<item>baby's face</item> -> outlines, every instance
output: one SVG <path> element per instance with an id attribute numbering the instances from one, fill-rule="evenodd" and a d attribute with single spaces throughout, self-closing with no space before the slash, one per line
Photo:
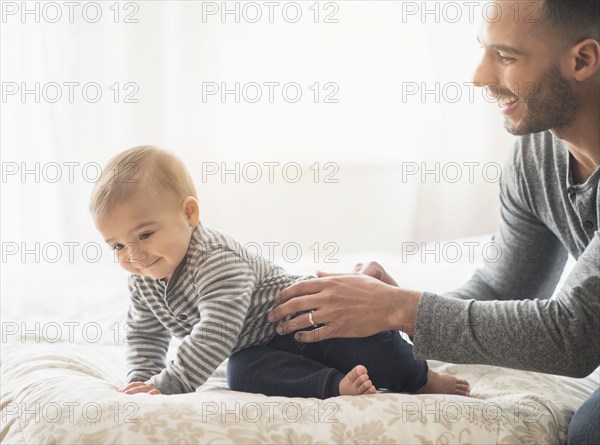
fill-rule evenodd
<path id="1" fill-rule="evenodd" d="M 119 263 L 128 272 L 149 277 L 153 279 L 169 279 L 176 267 L 183 259 L 187 251 L 192 233 L 196 225 L 192 220 L 187 217 L 183 208 L 175 204 L 169 205 L 154 194 L 135 199 L 135 203 L 128 203 L 118 206 L 111 215 L 96 222 L 97 227 L 110 247 L 116 251 Z"/>

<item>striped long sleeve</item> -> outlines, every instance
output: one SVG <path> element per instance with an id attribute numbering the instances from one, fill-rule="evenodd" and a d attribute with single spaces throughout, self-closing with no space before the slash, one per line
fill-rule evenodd
<path id="1" fill-rule="evenodd" d="M 142 300 L 139 290 L 130 276 L 128 284 L 131 302 L 127 316 L 126 357 L 129 372 L 127 377 L 129 382 L 140 381 L 146 381 L 156 374 L 161 372 L 166 365 L 166 355 L 171 338 L 171 335 Z"/>
<path id="2" fill-rule="evenodd" d="M 216 250 L 203 258 L 194 280 L 195 291 L 199 297 L 188 300 L 188 306 L 181 307 L 181 311 L 197 310 L 200 319 L 193 327 L 190 334 L 184 337 L 177 353 L 176 359 L 170 362 L 161 372 L 150 380 L 162 393 L 168 394 L 191 392 L 203 384 L 223 361 L 230 355 L 240 336 L 251 300 L 251 296 L 256 283 L 256 276 L 251 266 L 236 253 L 230 250 Z"/>

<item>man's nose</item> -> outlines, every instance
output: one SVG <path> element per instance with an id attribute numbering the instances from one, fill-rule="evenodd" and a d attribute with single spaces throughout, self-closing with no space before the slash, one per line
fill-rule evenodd
<path id="1" fill-rule="evenodd" d="M 473 77 L 473 82 L 476 87 L 483 87 L 491 85 L 498 85 L 498 80 L 489 61 L 488 61 L 486 56 L 484 56 L 475 70 Z"/>

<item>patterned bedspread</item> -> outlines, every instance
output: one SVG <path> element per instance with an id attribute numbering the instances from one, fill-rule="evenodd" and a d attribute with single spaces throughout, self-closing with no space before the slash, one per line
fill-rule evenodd
<path id="1" fill-rule="evenodd" d="M 73 443 L 90 444 L 110 443 L 127 444 L 253 443 L 257 444 L 402 443 L 513 443 L 563 444 L 568 423 L 574 411 L 598 386 L 599 371 L 584 379 L 575 379 L 487 366 L 454 365 L 430 361 L 431 368 L 461 375 L 472 383 L 472 396 L 384 394 L 338 397 L 325 400 L 273 397 L 229 391 L 226 387 L 224 366 L 220 367 L 205 386 L 195 393 L 180 395 L 124 395 L 116 391 L 124 383 L 125 367 L 123 356 L 123 344 L 51 342 L 33 336 L 31 340 L 16 338 L 4 345 L 2 353 L 2 424 L 0 434 L 2 443 L 39 444 Z"/>

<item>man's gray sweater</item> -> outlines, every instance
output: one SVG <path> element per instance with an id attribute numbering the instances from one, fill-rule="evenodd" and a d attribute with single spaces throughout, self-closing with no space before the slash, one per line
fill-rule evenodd
<path id="1" fill-rule="evenodd" d="M 494 239 L 501 254 L 492 263 L 489 259 L 462 288 L 442 296 L 424 292 L 418 305 L 414 341 L 414 353 L 417 358 L 434 359 L 457 363 L 487 364 L 578 377 L 588 376 L 600 363 L 600 167 L 582 184 L 575 184 L 572 173 L 573 159 L 564 142 L 552 136 L 549 131 L 519 138 L 512 156 L 506 164 L 500 184 L 501 222 Z M 569 253 L 578 261 L 561 289 L 552 297 L 565 265 Z"/>

